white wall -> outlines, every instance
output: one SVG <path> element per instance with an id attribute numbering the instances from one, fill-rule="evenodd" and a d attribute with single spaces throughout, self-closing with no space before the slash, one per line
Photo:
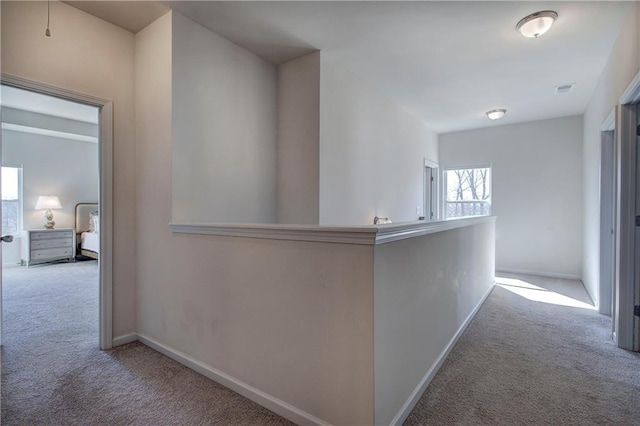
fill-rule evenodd
<path id="1" fill-rule="evenodd" d="M 137 199 L 136 207 L 138 222 L 136 237 L 138 245 L 137 329 L 140 333 L 311 414 L 335 423 L 340 419 L 352 424 L 371 424 L 373 419 L 372 294 L 370 285 L 372 278 L 372 246 L 365 246 L 173 234 L 168 227 L 171 217 L 172 142 L 171 137 L 171 14 L 167 14 L 136 35 Z"/>
<path id="2" fill-rule="evenodd" d="M 352 73 L 329 61 L 323 55 L 321 64 L 320 112 L 320 225 L 354 225 L 371 224 L 375 215 L 388 217 L 395 222 L 412 221 L 422 214 L 423 198 L 423 178 L 424 158 L 438 162 L 438 136 L 419 120 L 369 86 Z M 416 206 L 421 206 L 420 214 L 416 214 Z"/>
<path id="3" fill-rule="evenodd" d="M 51 2 L 51 14 L 55 17 L 51 24 L 52 37 L 45 37 L 43 33 L 43 11 L 47 11 L 45 2 L 2 2 L 2 23 L 1 60 L 2 72 L 113 101 L 114 111 L 114 178 L 113 185 L 114 229 L 113 288 L 113 333 L 115 337 L 128 334 L 135 330 L 134 294 L 135 282 L 135 223 L 135 162 L 134 65 L 134 37 L 131 33 L 60 2 Z"/>
<path id="4" fill-rule="evenodd" d="M 579 277 L 581 273 L 582 229 L 582 116 L 569 117 L 502 126 L 440 135 L 440 167 L 492 163 L 492 214 L 498 217 L 496 229 L 496 269 L 567 275 Z"/>
<path id="5" fill-rule="evenodd" d="M 173 288 L 181 288 L 185 280 L 180 280 L 180 285 L 169 278 L 175 260 L 171 258 L 174 248 L 174 242 L 168 227 L 171 217 L 172 147 L 171 94 L 172 13 L 167 13 L 135 35 L 136 163 L 136 186 L 138 193 L 135 207 L 137 226 L 135 237 L 137 246 L 136 331 L 148 334 L 161 340 L 165 339 L 164 334 L 170 325 L 168 321 L 175 306 L 167 302 L 165 294 Z M 150 327 L 161 327 L 157 332 Z M 161 313 L 164 309 L 168 310 L 165 316 Z M 186 287 L 183 294 L 188 294 Z"/>
<path id="6" fill-rule="evenodd" d="M 278 154 L 277 158 L 278 194 L 278 222 L 296 224 L 319 224 L 319 142 L 320 98 L 320 52 L 315 52 L 282 64 L 278 68 Z"/>
<path id="7" fill-rule="evenodd" d="M 86 122 L 27 111 L 3 106 L 2 109 L 2 122 L 16 125 L 67 133 L 83 136 L 98 138 L 99 134 L 99 128 L 97 124 L 90 123 Z M 87 111 L 86 114 L 93 114 L 97 123 L 98 119 L 98 108 L 83 106 L 83 111 Z M 49 99 L 43 96 L 42 99 Z"/>
<path id="8" fill-rule="evenodd" d="M 599 232 L 600 222 L 600 204 L 599 187 L 601 154 L 600 149 L 600 128 L 607 116 L 617 103 L 618 99 L 635 76 L 640 70 L 640 3 L 631 1 L 629 13 L 599 80 L 597 87 L 587 108 L 584 115 L 583 168 L 583 204 L 584 224 L 583 233 L 584 245 L 582 259 L 582 278 L 585 286 L 593 299 L 597 302 L 598 297 L 600 250 Z"/>
<path id="9" fill-rule="evenodd" d="M 275 66 L 179 14 L 174 14 L 173 35 L 172 85 L 173 155 L 172 167 L 174 171 L 172 182 L 173 211 L 172 220 L 180 222 L 231 222 L 276 223 L 276 166 L 277 76 Z"/>
<path id="10" fill-rule="evenodd" d="M 389 425 L 425 376 L 433 368 L 437 370 L 441 355 L 478 307 L 494 283 L 495 251 L 495 222 L 487 222 L 375 246 L 374 285 L 374 339 L 375 425 Z"/>
<path id="11" fill-rule="evenodd" d="M 23 167 L 23 229 L 42 229 L 43 212 L 34 209 L 39 195 L 55 195 L 59 197 L 63 209 L 53 211 L 57 228 L 75 228 L 75 204 L 82 202 L 98 202 L 99 188 L 98 155 L 98 144 L 12 131 L 3 130 L 2 161 L 6 165 Z"/>
<path id="12" fill-rule="evenodd" d="M 173 139 L 172 222 L 294 223 L 332 225 L 370 224 L 375 216 L 387 216 L 396 222 L 417 220 L 423 205 L 423 159 L 437 161 L 437 135 L 422 122 L 359 80 L 356 76 L 325 60 L 318 52 L 283 65 L 277 73 L 274 66 L 184 17 L 176 14 L 173 19 L 172 100 Z"/>

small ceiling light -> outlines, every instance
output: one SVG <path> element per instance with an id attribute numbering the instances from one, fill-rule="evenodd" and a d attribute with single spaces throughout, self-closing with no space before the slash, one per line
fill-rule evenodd
<path id="1" fill-rule="evenodd" d="M 490 111 L 486 112 L 487 117 L 492 120 L 497 120 L 501 118 L 505 115 L 506 111 L 506 109 L 495 109 Z"/>
<path id="2" fill-rule="evenodd" d="M 516 28 L 524 37 L 531 38 L 537 38 L 549 30 L 559 15 L 554 11 L 540 11 L 527 16 L 519 21 L 516 26 Z"/>

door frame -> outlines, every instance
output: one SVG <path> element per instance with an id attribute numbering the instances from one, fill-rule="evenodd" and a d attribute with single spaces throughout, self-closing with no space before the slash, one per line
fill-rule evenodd
<path id="1" fill-rule="evenodd" d="M 640 350 L 640 325 L 639 318 L 634 316 L 634 306 L 640 303 L 640 262 L 637 257 L 640 253 L 640 234 L 639 227 L 635 225 L 635 217 L 640 213 L 637 209 L 640 202 L 638 194 L 640 187 L 637 182 L 640 177 L 637 161 L 637 108 L 640 101 L 640 73 L 639 71 L 619 100 L 618 112 L 616 116 L 616 126 L 617 132 L 616 141 L 617 149 L 616 155 L 618 184 L 617 189 L 617 211 L 616 282 L 616 293 L 615 302 L 616 314 L 614 318 L 617 341 L 617 346 L 624 349 L 636 351 Z"/>
<path id="2" fill-rule="evenodd" d="M 99 204 L 101 228 L 99 268 L 99 342 L 101 350 L 110 349 L 113 345 L 113 284 L 112 280 L 113 276 L 113 105 L 112 101 L 33 81 L 1 72 L 0 77 L 0 84 L 30 91 L 96 107 L 99 109 Z M 0 329 L 2 324 L 0 318 Z"/>
<path id="3" fill-rule="evenodd" d="M 616 167 L 615 112 L 614 108 L 601 127 L 600 201 L 600 274 L 598 304 L 598 310 L 600 314 L 612 316 L 615 311 L 613 306 L 615 271 L 615 257 L 616 201 L 615 197 L 616 179 Z"/>
<path id="4" fill-rule="evenodd" d="M 423 166 L 423 215 L 426 221 L 436 221 L 440 219 L 439 198 L 439 164 L 424 157 Z M 431 213 L 433 213 L 433 217 L 431 217 Z"/>

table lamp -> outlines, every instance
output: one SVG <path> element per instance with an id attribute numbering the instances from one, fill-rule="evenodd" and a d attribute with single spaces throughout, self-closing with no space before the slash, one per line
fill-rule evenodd
<path id="1" fill-rule="evenodd" d="M 35 208 L 37 210 L 45 210 L 43 221 L 43 225 L 45 229 L 54 229 L 55 223 L 53 219 L 53 214 L 51 210 L 56 209 L 61 209 L 60 199 L 56 196 L 39 196 Z"/>

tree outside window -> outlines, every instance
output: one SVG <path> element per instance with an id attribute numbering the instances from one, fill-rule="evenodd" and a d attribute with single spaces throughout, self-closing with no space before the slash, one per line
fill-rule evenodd
<path id="1" fill-rule="evenodd" d="M 444 173 L 446 197 L 445 204 L 445 218 L 476 216 L 483 216 L 491 214 L 491 167 L 472 167 L 464 168 L 446 169 Z"/>

